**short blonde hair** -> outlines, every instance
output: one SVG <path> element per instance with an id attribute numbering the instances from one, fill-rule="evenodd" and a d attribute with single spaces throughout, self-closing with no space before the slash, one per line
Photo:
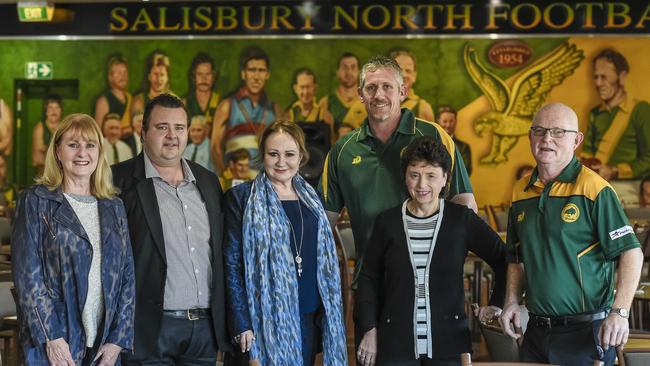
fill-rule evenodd
<path id="1" fill-rule="evenodd" d="M 95 142 L 99 147 L 97 168 L 90 178 L 91 193 L 97 198 L 102 199 L 110 199 L 117 195 L 118 191 L 113 184 L 111 170 L 105 157 L 104 146 L 102 134 L 97 123 L 91 116 L 84 114 L 72 114 L 65 117 L 60 123 L 51 140 L 46 153 L 43 175 L 35 181 L 44 185 L 49 189 L 54 190 L 61 188 L 63 183 L 64 173 L 62 167 L 56 155 L 56 150 L 64 134 L 70 131 L 81 136 L 86 140 Z"/>

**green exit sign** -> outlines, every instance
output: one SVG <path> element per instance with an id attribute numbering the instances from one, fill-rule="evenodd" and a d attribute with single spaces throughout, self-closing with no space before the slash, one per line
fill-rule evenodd
<path id="1" fill-rule="evenodd" d="M 45 80 L 53 79 L 53 62 L 27 62 L 25 65 L 25 79 Z"/>
<path id="2" fill-rule="evenodd" d="M 17 5 L 19 20 L 22 22 L 46 22 L 51 20 L 53 13 L 54 9 L 53 5 L 48 4 L 44 2 L 18 2 Z"/>

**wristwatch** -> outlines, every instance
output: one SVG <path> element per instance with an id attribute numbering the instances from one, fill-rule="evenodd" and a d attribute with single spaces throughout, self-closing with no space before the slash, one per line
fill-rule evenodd
<path id="1" fill-rule="evenodd" d="M 617 314 L 621 317 L 627 319 L 628 319 L 630 314 L 628 309 L 624 308 L 612 308 L 611 311 L 612 313 L 616 313 Z"/>

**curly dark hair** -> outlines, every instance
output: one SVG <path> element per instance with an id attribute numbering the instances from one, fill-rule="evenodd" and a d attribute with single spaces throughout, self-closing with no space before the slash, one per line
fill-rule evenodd
<path id="1" fill-rule="evenodd" d="M 452 163 L 451 158 L 445 146 L 439 141 L 433 137 L 429 136 L 422 136 L 412 141 L 403 151 L 401 158 L 401 163 L 403 175 L 405 176 L 408 166 L 420 162 L 425 162 L 435 167 L 439 167 L 446 174 L 449 181 Z M 440 191 L 440 197 L 445 197 L 449 188 L 446 187 Z"/>

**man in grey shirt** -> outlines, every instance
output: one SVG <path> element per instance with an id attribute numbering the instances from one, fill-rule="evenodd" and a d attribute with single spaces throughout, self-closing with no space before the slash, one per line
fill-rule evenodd
<path id="1" fill-rule="evenodd" d="M 180 99 L 171 95 L 163 94 L 150 101 L 145 110 L 142 130 L 143 152 L 135 158 L 113 166 L 114 183 L 119 189 L 126 208 L 134 255 L 136 284 L 136 309 L 134 354 L 125 355 L 127 365 L 155 364 L 176 364 L 215 365 L 217 350 L 230 351 L 226 333 L 225 320 L 224 278 L 222 258 L 223 215 L 221 209 L 222 192 L 217 177 L 206 169 L 181 157 L 188 141 L 188 114 Z"/>

